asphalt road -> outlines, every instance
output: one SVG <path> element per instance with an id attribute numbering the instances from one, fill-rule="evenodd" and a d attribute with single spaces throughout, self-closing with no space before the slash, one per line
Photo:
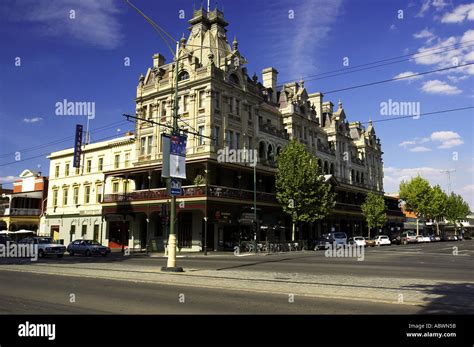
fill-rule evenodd
<path id="1" fill-rule="evenodd" d="M 282 254 L 241 256 L 211 254 L 207 256 L 189 254 L 179 258 L 177 263 L 187 271 L 197 273 L 201 270 L 266 273 L 273 272 L 290 277 L 294 274 L 353 276 L 369 279 L 374 278 L 411 278 L 442 281 L 458 281 L 460 285 L 447 284 L 436 288 L 437 292 L 459 305 L 439 307 L 433 304 L 427 306 L 358 300 L 352 300 L 349 293 L 347 299 L 296 295 L 294 302 L 290 303 L 287 295 L 240 290 L 158 283 L 147 283 L 99 278 L 91 278 L 21 272 L 3 271 L 16 265 L 6 265 L 20 261 L 11 259 L 0 259 L 0 314 L 57 313 L 140 313 L 149 314 L 172 313 L 265 313 L 300 314 L 305 313 L 328 314 L 348 314 L 459 313 L 472 313 L 457 297 L 467 301 L 474 287 L 474 241 L 463 241 L 381 247 L 366 249 L 364 261 L 358 261 L 354 258 L 326 258 L 324 251 Z M 164 257 L 128 256 L 114 254 L 109 257 L 72 257 L 40 259 L 32 268 L 48 265 L 62 264 L 69 268 L 81 268 L 91 264 L 103 270 L 113 265 L 131 271 L 145 268 L 158 269 L 167 263 Z M 70 294 L 75 294 L 75 302 L 70 302 Z M 184 302 L 180 302 L 179 294 L 184 294 Z"/>
<path id="2" fill-rule="evenodd" d="M 420 312 L 421 308 L 417 306 L 379 303 L 334 299 L 326 299 L 294 296 L 294 302 L 290 304 L 288 296 L 271 294 L 192 287 L 183 287 L 172 285 L 152 284 L 110 280 L 68 277 L 26 273 L 8 273 L 0 270 L 0 314 L 187 314 L 191 313 L 210 314 L 312 314 L 356 314 L 377 313 L 408 314 Z M 75 294 L 75 303 L 70 302 L 71 294 Z"/>
<path id="3" fill-rule="evenodd" d="M 177 264 L 187 270 L 217 270 L 270 271 L 293 274 L 329 275 L 333 274 L 372 277 L 419 278 L 437 280 L 474 281 L 474 241 L 462 241 L 460 242 L 441 242 L 421 244 L 382 246 L 384 247 L 365 248 L 364 261 L 359 261 L 355 258 L 334 258 L 326 257 L 324 251 L 313 251 L 273 254 L 266 256 L 257 255 L 243 256 L 232 256 L 230 251 L 227 255 L 214 255 L 211 251 L 207 257 L 200 254 L 185 254 L 177 259 Z M 74 266 L 90 263 L 122 263 L 130 267 L 137 266 L 155 266 L 159 268 L 166 265 L 166 258 L 162 257 L 132 256 L 124 256 L 118 252 L 106 258 L 100 257 L 66 256 L 61 259 L 52 258 L 40 259 L 38 263 L 54 264 L 59 263 Z M 16 260 L 0 259 L 0 264 L 7 262 L 19 262 Z M 452 253 L 457 250 L 457 255 Z"/>

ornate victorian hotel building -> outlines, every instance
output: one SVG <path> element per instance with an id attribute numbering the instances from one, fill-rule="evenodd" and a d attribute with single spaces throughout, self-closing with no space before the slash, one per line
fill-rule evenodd
<path id="1" fill-rule="evenodd" d="M 208 12 L 201 8 L 192 14 L 189 38 L 181 38 L 178 56 L 179 62 L 177 72 L 173 63 L 167 63 L 161 54 L 153 55 L 153 65 L 139 79 L 136 94 L 136 112 L 138 119 L 135 125 L 135 161 L 128 167 L 104 172 L 104 181 L 121 179 L 130 182 L 128 191 L 105 193 L 102 208 L 107 234 L 113 234 L 135 249 L 144 249 L 147 245 L 154 250 L 163 250 L 167 237 L 169 198 L 161 175 L 162 161 L 161 134 L 170 130 L 165 125 L 172 125 L 175 78 L 178 73 L 179 119 L 180 127 L 208 137 L 203 137 L 189 134 L 187 144 L 187 178 L 183 183 L 183 193 L 178 198 L 178 246 L 180 250 L 201 250 L 206 239 L 208 249 L 220 250 L 229 249 L 239 240 L 249 239 L 253 236 L 252 211 L 254 181 L 253 168 L 247 163 L 218 162 L 218 151 L 224 149 L 255 149 L 258 153 L 258 163 L 256 168 L 257 208 L 260 227 L 256 234 L 259 240 L 285 241 L 290 238 L 290 224 L 276 200 L 275 185 L 276 159 L 280 150 L 293 138 L 303 143 L 309 151 L 318 157 L 320 166 L 337 193 L 337 204 L 332 214 L 326 219 L 311 225 L 303 225 L 296 236 L 301 240 L 311 239 L 331 230 L 344 231 L 349 235 L 360 235 L 367 232 L 360 208 L 367 192 L 373 191 L 383 195 L 383 169 L 381 144 L 371 123 L 366 128 L 359 122 L 348 122 L 341 101 L 336 107 L 320 93 L 307 92 L 303 81 L 278 85 L 278 71 L 271 67 L 263 70 L 261 80 L 255 75 L 249 76 L 246 66 L 247 61 L 241 53 L 236 39 L 229 45 L 224 13 L 216 9 Z M 386 197 L 391 228 L 400 227 L 404 221 L 395 199 Z M 207 223 L 207 235 L 203 234 Z"/>

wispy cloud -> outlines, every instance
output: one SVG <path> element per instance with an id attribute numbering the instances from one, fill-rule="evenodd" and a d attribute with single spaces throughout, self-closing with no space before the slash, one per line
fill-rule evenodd
<path id="1" fill-rule="evenodd" d="M 420 76 L 415 76 L 408 78 L 404 78 L 415 74 L 417 73 L 415 72 L 410 71 L 406 71 L 398 74 L 393 77 L 394 79 L 399 78 L 403 78 L 398 81 L 404 81 L 410 83 L 416 80 L 422 79 L 424 77 Z"/>
<path id="2" fill-rule="evenodd" d="M 412 152 L 427 152 L 431 151 L 431 149 L 427 147 L 423 146 L 415 146 L 417 147 L 410 148 L 409 151 Z"/>
<path id="3" fill-rule="evenodd" d="M 61 37 L 79 41 L 106 49 L 113 49 L 119 46 L 122 38 L 121 25 L 117 15 L 119 12 L 118 2 L 113 0 L 83 0 L 41 1 L 25 0 L 21 2 L 12 2 L 5 6 L 2 10 L 9 12 L 8 19 L 15 22 L 22 22 L 31 23 L 30 28 L 35 34 L 39 33 L 46 36 Z"/>
<path id="4" fill-rule="evenodd" d="M 41 117 L 33 117 L 31 118 L 25 118 L 24 117 L 23 122 L 28 123 L 36 123 L 44 119 Z"/>
<path id="5" fill-rule="evenodd" d="M 336 22 L 341 11 L 342 0 L 313 0 L 291 1 L 278 0 L 268 3 L 262 15 L 265 19 L 260 35 L 264 36 L 258 39 L 273 43 L 270 48 L 265 54 L 264 60 L 276 67 L 285 80 L 291 79 L 295 80 L 317 71 L 313 68 L 317 65 L 318 54 L 317 49 L 327 44 L 328 37 L 333 26 Z M 289 18 L 291 13 L 295 15 L 293 19 Z"/>

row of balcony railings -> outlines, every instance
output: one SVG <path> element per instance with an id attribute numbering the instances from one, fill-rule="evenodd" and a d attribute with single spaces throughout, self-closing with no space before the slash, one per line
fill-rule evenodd
<path id="1" fill-rule="evenodd" d="M 5 209 L 0 209 L 0 215 L 7 216 L 38 216 L 42 213 L 40 209 L 26 208 L 3 208 Z"/>
<path id="2" fill-rule="evenodd" d="M 181 195 L 177 196 L 178 198 L 195 197 L 202 197 L 204 196 L 239 200 L 247 200 L 252 201 L 254 198 L 254 192 L 251 190 L 247 190 L 211 185 L 193 185 L 191 186 L 183 186 Z M 114 202 L 125 202 L 149 200 L 155 200 L 168 199 L 169 197 L 166 188 L 155 188 L 157 189 L 140 190 L 122 193 L 105 194 L 103 202 L 107 203 Z M 257 191 L 257 200 L 276 203 L 276 197 L 274 193 L 261 192 Z"/>

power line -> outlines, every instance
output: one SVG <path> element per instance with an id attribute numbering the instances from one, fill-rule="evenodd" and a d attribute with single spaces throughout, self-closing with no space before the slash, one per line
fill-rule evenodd
<path id="1" fill-rule="evenodd" d="M 424 113 L 415 116 L 417 117 L 432 115 L 444 113 L 460 111 L 470 109 L 474 109 L 474 106 L 468 106 L 466 107 L 451 109 L 436 111 Z M 390 121 L 409 118 L 413 118 L 415 115 L 409 115 L 411 116 L 402 116 L 384 119 L 376 120 L 372 120 L 371 122 L 374 123 Z M 366 124 L 371 123 L 369 122 L 361 122 L 361 124 Z"/>
<path id="2" fill-rule="evenodd" d="M 418 73 L 413 74 L 405 76 L 397 77 L 385 80 L 367 83 L 365 84 L 348 87 L 330 91 L 321 93 L 325 95 L 333 93 L 338 92 L 355 89 L 370 86 L 385 83 L 414 77 L 433 73 L 453 69 L 459 68 L 467 66 L 474 64 L 474 62 L 470 62 L 468 63 L 467 63 L 455 66 L 444 68 L 434 70 Z"/>
<path id="3" fill-rule="evenodd" d="M 316 77 L 343 71 L 347 73 L 357 72 L 355 71 L 347 71 L 350 70 L 356 69 L 358 68 L 385 62 L 392 60 L 409 57 L 412 57 L 408 59 L 399 60 L 394 62 L 390 62 L 386 64 L 376 65 L 377 66 L 356 70 L 361 71 L 373 68 L 392 64 L 411 60 L 414 56 L 415 58 L 422 57 L 443 53 L 457 49 L 469 47 L 474 45 L 471 44 L 464 46 L 465 44 L 470 42 L 474 42 L 474 40 L 468 40 L 461 43 L 459 47 L 456 47 L 458 44 L 449 45 L 449 46 L 430 49 L 421 52 L 410 54 L 394 57 L 372 62 L 361 64 L 355 66 L 342 68 L 313 75 L 310 75 L 302 77 L 303 80 L 308 81 L 315 80 L 321 78 L 311 78 Z M 292 82 L 295 80 L 289 80 L 281 82 L 280 86 L 286 83 Z M 436 50 L 442 50 L 441 52 L 437 52 L 428 54 L 422 54 L 428 52 L 434 51 Z M 455 47 L 450 49 L 445 49 L 450 47 Z M 335 77 L 342 74 L 336 74 Z M 331 77 L 332 76 L 327 76 L 323 78 Z"/>
<path id="4" fill-rule="evenodd" d="M 32 147 L 21 149 L 13 152 L 2 154 L 1 153 L 0 158 L 3 158 L 11 156 L 16 154 L 16 152 L 20 152 L 23 153 L 36 150 L 41 148 L 48 147 L 68 141 L 75 138 L 73 137 L 75 136 L 71 136 L 56 140 L 40 145 Z M 126 123 L 127 122 L 123 120 L 121 121 L 110 123 L 108 124 L 95 129 L 92 133 L 96 133 L 101 132 L 110 128 Z"/>
<path id="5" fill-rule="evenodd" d="M 45 156 L 52 153 L 49 151 L 47 152 L 42 154 L 27 158 L 16 161 L 11 162 L 2 164 L 0 164 L 0 167 L 18 163 Z M 107 136 L 96 141 L 98 142 L 103 141 L 112 138 L 117 138 L 117 135 L 113 135 L 111 136 Z"/>

